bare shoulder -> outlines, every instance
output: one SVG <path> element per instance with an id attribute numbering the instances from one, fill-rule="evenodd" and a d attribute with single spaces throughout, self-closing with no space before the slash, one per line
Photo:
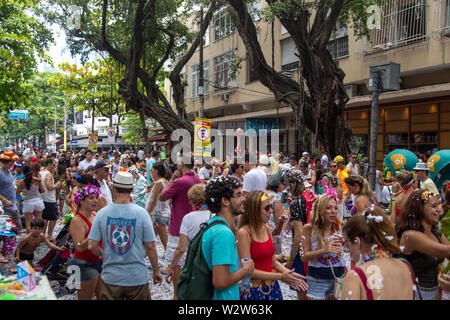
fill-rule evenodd
<path id="1" fill-rule="evenodd" d="M 312 226 L 309 222 L 308 224 L 304 225 L 303 229 L 303 233 L 307 234 L 311 234 L 312 230 Z"/>
<path id="2" fill-rule="evenodd" d="M 248 225 L 245 225 L 240 228 L 239 228 L 237 232 L 237 236 L 242 236 L 240 237 L 246 236 L 244 237 L 248 236 L 249 233 L 249 229 Z"/>

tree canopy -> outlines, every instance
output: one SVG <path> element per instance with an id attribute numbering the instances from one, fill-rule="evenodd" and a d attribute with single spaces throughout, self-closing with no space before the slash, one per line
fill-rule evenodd
<path id="1" fill-rule="evenodd" d="M 50 60 L 46 53 L 50 44 L 53 40 L 51 33 L 44 23 L 40 22 L 31 15 L 33 11 L 40 1 L 35 0 L 0 0 L 0 110 L 10 110 L 19 108 L 28 102 L 30 89 L 28 81 L 33 77 L 37 70 L 38 60 L 50 62 Z"/>

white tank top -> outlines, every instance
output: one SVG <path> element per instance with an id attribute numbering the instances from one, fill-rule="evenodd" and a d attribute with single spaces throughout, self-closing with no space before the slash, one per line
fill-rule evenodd
<path id="1" fill-rule="evenodd" d="M 44 186 L 45 192 L 41 194 L 42 199 L 44 202 L 55 203 L 56 203 L 56 190 L 54 189 L 50 191 L 47 188 L 45 182 L 45 177 L 50 173 L 48 170 L 44 170 L 40 172 L 41 177 L 43 186 Z M 51 183 L 54 184 L 54 179 L 52 175 L 52 179 Z"/>
<path id="2" fill-rule="evenodd" d="M 170 217 L 171 212 L 170 207 L 170 201 L 161 202 L 158 195 L 155 206 L 150 214 L 153 215 L 159 215 L 165 217 Z M 145 208 L 147 210 L 151 202 L 154 189 L 154 187 L 153 187 L 148 197 L 147 202 Z M 163 191 L 166 187 L 166 185 L 161 181 L 163 184 Z"/>
<path id="3" fill-rule="evenodd" d="M 308 266 L 318 268 L 330 268 L 329 261 L 331 261 L 333 267 L 345 267 L 345 261 L 343 257 L 343 249 L 340 255 L 333 253 L 328 253 L 321 256 L 308 262 Z M 319 249 L 319 241 L 316 233 L 313 228 L 311 236 L 311 251 L 315 251 Z M 332 241 L 331 236 L 326 236 L 323 240 L 327 242 Z"/>
<path id="4" fill-rule="evenodd" d="M 33 183 L 32 183 L 29 189 L 28 190 L 26 184 L 22 191 L 22 197 L 24 201 L 26 200 L 37 199 L 41 199 L 41 195 L 39 191 L 39 186 Z"/>
<path id="5" fill-rule="evenodd" d="M 305 175 L 302 173 L 304 181 L 305 180 L 310 180 L 312 179 L 312 175 L 311 171 L 312 171 L 310 168 L 307 175 Z"/>

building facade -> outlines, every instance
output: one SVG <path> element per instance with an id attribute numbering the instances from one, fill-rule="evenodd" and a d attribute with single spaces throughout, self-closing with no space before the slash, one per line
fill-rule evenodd
<path id="1" fill-rule="evenodd" d="M 351 148 L 353 152 L 368 154 L 369 147 L 371 96 L 368 87 L 370 64 L 391 61 L 401 64 L 401 90 L 380 94 L 380 111 L 377 156 L 380 168 L 385 154 L 397 148 L 405 148 L 422 153 L 431 152 L 436 149 L 450 148 L 450 0 L 387 0 L 381 11 L 380 25 L 374 25 L 370 39 L 357 39 L 348 28 L 337 27 L 329 42 L 329 51 L 346 75 L 344 80 L 350 99 L 346 106 L 346 119 L 353 129 Z M 253 80 L 246 54 L 246 49 L 224 8 L 216 13 L 205 37 L 203 67 L 205 82 L 204 117 L 212 120 L 212 127 L 220 129 L 280 128 L 280 150 L 289 155 L 298 155 L 304 151 L 310 151 L 306 134 L 294 129 L 293 112 L 290 106 L 277 103 L 272 93 L 258 81 Z M 258 30 L 258 39 L 268 62 L 272 61 L 272 49 L 274 68 L 295 79 L 299 78 L 298 70 L 299 64 L 294 43 L 290 36 L 278 21 L 274 22 L 272 39 L 272 26 L 253 14 Z M 198 89 L 199 51 L 197 50 L 182 72 L 189 85 L 184 89 L 188 115 L 193 119 L 199 114 L 200 106 Z M 166 93 L 172 102 L 170 82 L 166 81 Z M 256 9 L 266 6 L 266 1 L 256 2 Z M 240 68 L 234 70 L 232 64 L 240 60 Z"/>

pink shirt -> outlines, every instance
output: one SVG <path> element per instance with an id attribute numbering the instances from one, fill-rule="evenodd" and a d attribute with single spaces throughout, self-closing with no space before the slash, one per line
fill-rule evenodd
<path id="1" fill-rule="evenodd" d="M 179 237 L 179 233 L 181 224 L 184 216 L 192 211 L 192 207 L 189 202 L 187 194 L 189 189 L 195 184 L 204 183 L 201 179 L 197 177 L 193 171 L 191 171 L 186 173 L 181 177 L 173 181 L 171 185 L 161 193 L 168 199 L 172 199 L 172 207 L 169 227 L 168 231 L 170 235 Z"/>

